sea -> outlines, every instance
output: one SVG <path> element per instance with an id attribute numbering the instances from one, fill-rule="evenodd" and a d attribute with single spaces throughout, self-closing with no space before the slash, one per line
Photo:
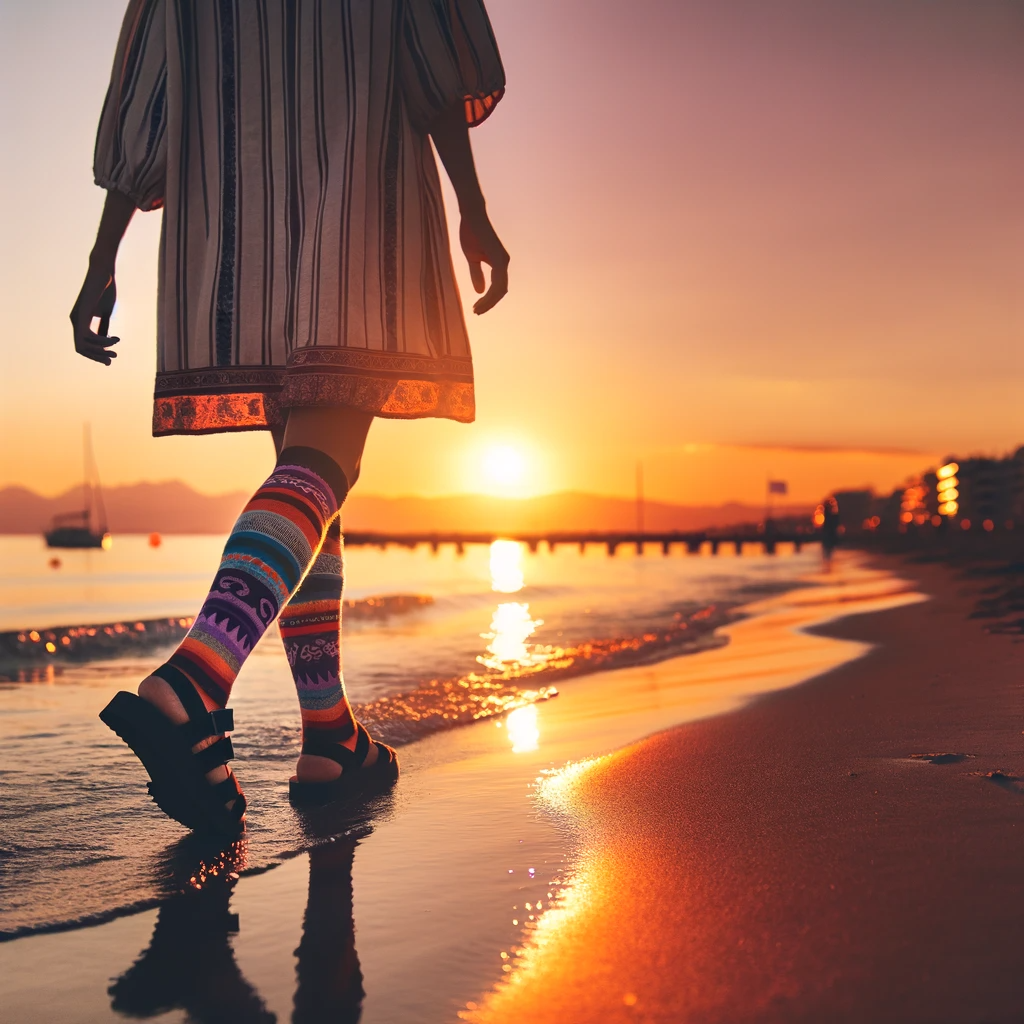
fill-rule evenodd
<path id="1" fill-rule="evenodd" d="M 116 691 L 133 689 L 173 649 L 166 630 L 183 632 L 203 600 L 223 545 L 224 536 L 116 536 L 109 551 L 51 551 L 40 538 L 0 536 L 0 940 L 93 924 L 152 906 L 187 881 L 175 869 L 183 830 L 156 810 L 145 790 L 146 775 L 129 751 L 96 717 Z M 400 747 L 443 729 L 458 729 L 556 697 L 565 686 L 584 689 L 593 673 L 693 653 L 727 642 L 719 632 L 749 601 L 800 586 L 820 561 L 816 549 L 764 555 L 756 544 L 694 554 L 679 550 L 563 546 L 533 550 L 513 540 L 485 545 L 346 550 L 346 604 L 343 637 L 344 676 L 351 700 L 373 735 Z M 297 701 L 278 633 L 272 627 L 245 665 L 233 689 L 235 769 L 248 795 L 246 871 L 261 871 L 309 847 L 310 840 L 287 802 L 287 786 L 301 742 Z"/>

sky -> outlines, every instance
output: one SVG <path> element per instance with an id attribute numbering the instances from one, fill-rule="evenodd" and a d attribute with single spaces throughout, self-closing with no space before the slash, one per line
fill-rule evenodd
<path id="1" fill-rule="evenodd" d="M 359 487 L 364 494 L 541 493 L 565 490 L 632 495 L 639 461 L 648 497 L 688 504 L 762 500 L 767 477 L 787 479 L 793 499 L 814 501 L 833 488 L 871 486 L 884 491 L 950 453 L 1004 453 L 1024 442 L 1024 5 L 1018 0 L 542 0 L 491 0 L 488 7 L 508 73 L 507 97 L 472 137 L 491 217 L 512 257 L 509 295 L 492 313 L 469 319 L 477 379 L 477 423 L 377 421 L 371 431 Z M 157 213 L 135 217 L 118 261 L 120 358 L 108 369 L 74 356 L 67 316 L 81 282 L 104 196 L 90 178 L 93 138 L 124 6 L 122 0 L 6 0 L 0 7 L 0 130 L 0 304 L 8 330 L 0 378 L 0 485 L 19 484 L 53 495 L 79 479 L 82 423 L 89 421 L 104 483 L 179 478 L 208 493 L 256 487 L 273 461 L 267 434 L 152 439 Z M 495 446 L 511 448 L 522 460 L 522 480 L 502 485 L 487 475 Z M 473 296 L 458 252 L 456 264 L 463 297 Z"/>

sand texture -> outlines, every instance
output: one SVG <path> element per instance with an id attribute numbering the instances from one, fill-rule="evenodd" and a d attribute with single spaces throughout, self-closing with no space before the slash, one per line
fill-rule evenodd
<path id="1" fill-rule="evenodd" d="M 718 1021 L 996 1022 L 1024 1020 L 1024 780 L 1021 648 L 1008 637 L 986 635 L 983 624 L 969 619 L 973 591 L 939 568 L 901 567 L 933 600 L 835 622 L 819 631 L 829 636 L 876 645 L 869 653 L 801 686 L 762 697 L 738 712 L 673 729 L 624 750 L 579 773 L 563 794 L 583 836 L 576 874 L 561 907 L 538 927 L 506 983 L 467 1017 L 485 1022 Z"/>

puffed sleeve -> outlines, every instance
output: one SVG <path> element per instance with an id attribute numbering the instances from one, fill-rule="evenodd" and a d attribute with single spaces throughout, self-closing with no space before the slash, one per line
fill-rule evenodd
<path id="1" fill-rule="evenodd" d="M 94 156 L 94 178 L 99 187 L 124 193 L 143 211 L 163 207 L 165 192 L 167 135 L 167 78 L 165 0 L 130 0 L 117 46 L 110 83 L 101 113 Z"/>
<path id="2" fill-rule="evenodd" d="M 398 49 L 399 73 L 403 95 L 413 123 L 424 129 L 432 123 L 437 114 L 461 101 L 464 105 L 467 123 L 470 127 L 483 123 L 505 92 L 505 75 L 495 38 L 482 0 L 406 0 Z"/>

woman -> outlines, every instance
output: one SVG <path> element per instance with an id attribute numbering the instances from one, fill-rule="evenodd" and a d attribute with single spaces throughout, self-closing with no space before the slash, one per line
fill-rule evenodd
<path id="1" fill-rule="evenodd" d="M 97 137 L 94 177 L 108 192 L 86 279 L 71 315 L 77 352 L 110 366 L 117 338 L 107 337 L 117 248 L 135 209 L 163 209 L 158 308 L 158 361 L 153 424 L 154 435 L 269 429 L 279 452 L 275 470 L 247 504 L 227 542 L 210 594 L 178 650 L 138 687 L 138 695 L 120 692 L 100 715 L 133 749 L 151 774 L 150 794 L 165 812 L 192 829 L 238 830 L 247 804 L 230 769 L 232 716 L 226 705 L 240 665 L 277 617 L 299 695 L 304 738 L 290 792 L 294 802 L 320 802 L 398 777 L 395 753 L 356 724 L 344 692 L 340 663 L 341 548 L 339 508 L 357 478 L 367 432 L 373 417 L 474 419 L 472 363 L 449 251 L 432 140 L 459 199 L 461 242 L 479 298 L 473 310 L 486 313 L 506 294 L 508 257 L 489 221 L 473 162 L 467 128 L 484 121 L 504 93 L 504 72 L 482 0 L 131 0 L 124 22 Z M 481 264 L 492 268 L 487 288 Z"/>

